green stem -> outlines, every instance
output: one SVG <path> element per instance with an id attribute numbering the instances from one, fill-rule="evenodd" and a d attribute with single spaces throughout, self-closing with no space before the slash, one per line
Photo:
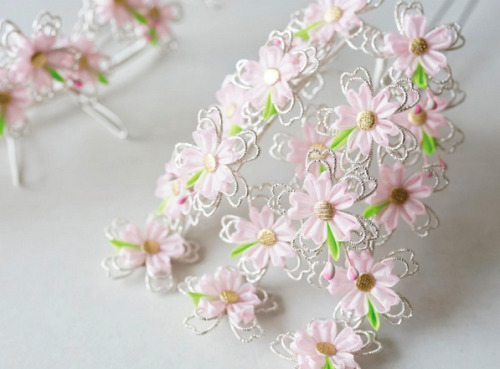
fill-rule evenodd
<path id="1" fill-rule="evenodd" d="M 363 214 L 363 217 L 368 218 L 374 217 L 375 216 L 381 211 L 389 205 L 389 202 L 378 205 L 374 205 L 368 206 L 365 210 Z"/>
<path id="2" fill-rule="evenodd" d="M 336 151 L 346 144 L 349 136 L 351 132 L 356 128 L 354 127 L 349 129 L 343 130 L 337 133 L 337 134 L 334 138 L 330 146 L 331 151 Z"/>
<path id="3" fill-rule="evenodd" d="M 308 41 L 310 39 L 309 32 L 317 28 L 325 23 L 326 22 L 322 20 L 313 23 L 300 30 L 295 33 L 294 34 L 295 37 L 298 37 L 303 39 L 306 41 Z"/>
<path id="4" fill-rule="evenodd" d="M 248 249 L 253 246 L 257 244 L 259 242 L 250 242 L 252 243 L 242 244 L 237 246 L 232 250 L 230 255 L 231 257 L 232 258 L 240 256 L 242 254 Z"/>
<path id="5" fill-rule="evenodd" d="M 340 254 L 341 242 L 338 242 L 335 238 L 328 222 L 326 222 L 327 232 L 327 236 L 326 241 L 329 252 L 333 259 L 337 261 L 339 260 Z"/>
<path id="6" fill-rule="evenodd" d="M 119 249 L 123 247 L 127 247 L 136 249 L 140 249 L 140 246 L 135 244 L 133 244 L 123 241 L 115 239 L 109 241 Z"/>

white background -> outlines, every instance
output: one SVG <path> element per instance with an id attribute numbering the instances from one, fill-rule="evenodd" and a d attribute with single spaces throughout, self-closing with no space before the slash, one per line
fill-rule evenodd
<path id="1" fill-rule="evenodd" d="M 270 272 L 263 285 L 280 296 L 281 311 L 260 319 L 267 333 L 263 339 L 245 346 L 234 339 L 226 323 L 207 336 L 197 337 L 183 327 L 182 320 L 193 309 L 189 299 L 175 293 L 163 297 L 146 291 L 142 271 L 123 281 L 108 280 L 100 267 L 100 259 L 114 251 L 103 236 L 103 229 L 117 215 L 140 223 L 160 202 L 153 195 L 155 183 L 176 142 L 190 140 L 190 133 L 195 126 L 197 110 L 210 105 L 225 75 L 234 71 L 235 62 L 241 58 L 256 58 L 258 47 L 264 43 L 270 30 L 284 27 L 291 12 L 308 4 L 302 0 L 228 0 L 221 10 L 209 9 L 193 0 L 187 4 L 185 20 L 174 29 L 179 38 L 179 50 L 160 61 L 153 52 L 113 75 L 110 87 L 103 90 L 102 101 L 126 120 L 131 132 L 129 141 L 116 140 L 64 97 L 30 113 L 34 133 L 22 142 L 25 164 L 23 189 L 11 188 L 4 142 L 0 144 L 0 368 L 189 368 L 291 368 L 291 364 L 273 355 L 267 346 L 279 333 L 304 327 L 312 317 L 329 317 L 337 300 L 303 283 L 293 282 L 278 271 Z M 498 158 L 500 132 L 498 86 L 500 1 L 484 0 L 476 8 L 464 30 L 468 42 L 465 48 L 449 56 L 455 75 L 469 95 L 466 103 L 448 114 L 466 133 L 466 142 L 449 160 L 451 184 L 448 190 L 431 198 L 443 225 L 427 239 L 419 239 L 405 227 L 392 239 L 391 248 L 408 247 L 416 250 L 422 272 L 398 285 L 398 289 L 412 301 L 415 317 L 400 327 L 383 326 L 379 336 L 385 347 L 383 353 L 359 361 L 364 368 L 496 368 L 499 361 L 500 279 L 498 229 L 500 168 Z M 38 10 L 45 9 L 63 16 L 66 32 L 75 20 L 80 1 L 46 0 L 1 0 L 0 17 L 11 19 L 27 32 Z M 204 260 L 197 265 L 176 267 L 177 278 L 213 271 L 217 265 L 234 263 L 228 256 L 230 247 L 217 239 L 221 212 L 189 234 L 204 245 Z M 335 64 L 320 102 L 334 106 L 343 102 L 338 83 L 339 73 L 369 61 L 347 50 Z M 271 160 L 260 160 L 246 174 L 252 184 L 289 178 L 291 168 Z M 364 17 L 387 30 L 395 30 L 392 14 L 393 1 L 387 1 L 381 9 Z M 446 22 L 455 20 L 466 2 L 456 1 L 455 9 L 445 17 Z M 440 2 L 426 0 L 427 15 L 436 10 Z"/>

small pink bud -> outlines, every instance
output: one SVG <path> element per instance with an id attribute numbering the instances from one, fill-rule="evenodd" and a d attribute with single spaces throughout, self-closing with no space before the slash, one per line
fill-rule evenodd
<path id="1" fill-rule="evenodd" d="M 359 271 L 354 267 L 350 265 L 348 268 L 347 273 L 347 279 L 351 281 L 356 281 L 359 276 Z"/>
<path id="2" fill-rule="evenodd" d="M 440 155 L 438 155 L 438 160 L 440 164 L 445 168 L 443 169 L 447 169 L 448 167 L 446 162 L 442 159 Z"/>
<path id="3" fill-rule="evenodd" d="M 420 104 L 417 104 L 415 107 L 415 112 L 416 114 L 420 114 L 422 112 L 422 108 L 421 108 Z"/>
<path id="4" fill-rule="evenodd" d="M 178 199 L 178 204 L 181 205 L 182 205 L 187 201 L 188 197 L 187 196 L 183 198 L 182 197 L 179 201 Z"/>
<path id="5" fill-rule="evenodd" d="M 73 80 L 73 84 L 78 88 L 82 88 L 83 86 L 83 82 L 79 80 Z"/>
<path id="6" fill-rule="evenodd" d="M 335 274 L 335 268 L 333 264 L 329 261 L 327 261 L 324 268 L 322 272 L 323 277 L 325 280 L 330 281 L 334 278 Z"/>

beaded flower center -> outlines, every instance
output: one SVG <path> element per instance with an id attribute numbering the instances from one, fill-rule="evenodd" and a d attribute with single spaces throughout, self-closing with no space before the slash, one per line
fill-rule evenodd
<path id="1" fill-rule="evenodd" d="M 155 254 L 160 250 L 160 246 L 158 242 L 149 238 L 142 243 L 141 247 L 144 251 L 145 252 L 149 254 Z"/>
<path id="2" fill-rule="evenodd" d="M 329 342 L 318 342 L 316 345 L 316 351 L 321 354 L 327 356 L 332 356 L 336 354 L 337 350 L 335 346 Z"/>
<path id="3" fill-rule="evenodd" d="M 415 37 L 417 38 L 412 39 L 409 45 L 409 49 L 411 53 L 417 56 L 421 56 L 421 55 L 425 54 L 428 48 L 428 44 L 426 40 L 420 37 Z"/>
<path id="4" fill-rule="evenodd" d="M 154 21 L 159 21 L 161 16 L 160 9 L 159 11 L 158 7 L 154 7 L 148 11 L 148 16 Z"/>
<path id="5" fill-rule="evenodd" d="M 8 92 L 4 92 L 0 91 L 0 105 L 6 105 L 10 103 L 11 99 L 11 97 L 9 93 Z"/>
<path id="6" fill-rule="evenodd" d="M 229 118 L 232 118 L 234 115 L 236 111 L 236 106 L 235 104 L 231 104 L 226 108 L 225 112 L 225 116 Z"/>
<path id="7" fill-rule="evenodd" d="M 127 0 L 114 0 L 114 4 L 118 6 L 127 6 L 128 4 L 127 5 Z"/>
<path id="8" fill-rule="evenodd" d="M 314 206 L 314 213 L 318 219 L 325 221 L 327 221 L 331 220 L 335 212 L 335 210 L 331 203 L 325 200 L 324 200 L 317 202 Z"/>
<path id="9" fill-rule="evenodd" d="M 273 230 L 267 228 L 259 231 L 258 236 L 258 242 L 265 246 L 273 246 L 276 242 L 276 236 Z"/>
<path id="10" fill-rule="evenodd" d="M 42 68 L 46 65 L 47 59 L 46 54 L 42 52 L 37 52 L 31 56 L 31 63 L 33 67 L 38 68 Z"/>
<path id="11" fill-rule="evenodd" d="M 327 9 L 324 15 L 324 20 L 329 23 L 337 22 L 342 16 L 343 12 L 342 9 L 336 6 L 332 6 Z"/>
<path id="12" fill-rule="evenodd" d="M 217 162 L 217 158 L 213 155 L 209 153 L 205 155 L 203 162 L 204 168 L 207 172 L 212 173 L 216 171 L 218 163 Z"/>
<path id="13" fill-rule="evenodd" d="M 323 152 L 327 149 L 323 144 L 319 143 L 315 143 L 309 148 L 309 152 L 311 150 L 315 150 L 319 151 L 320 153 L 315 152 L 313 152 L 309 155 L 310 159 L 324 159 L 325 157 L 325 155 L 321 154 Z"/>
<path id="14" fill-rule="evenodd" d="M 398 205 L 402 205 L 408 200 L 409 196 L 409 194 L 407 190 L 403 187 L 397 187 L 392 190 L 390 194 L 390 202 L 393 204 Z"/>
<path id="15" fill-rule="evenodd" d="M 356 280 L 355 284 L 357 289 L 362 292 L 369 292 L 375 285 L 375 278 L 370 274 L 361 274 Z"/>
<path id="16" fill-rule="evenodd" d="M 225 302 L 229 304 L 237 303 L 239 296 L 237 293 L 237 292 L 230 290 L 223 290 L 220 294 L 220 299 Z"/>
<path id="17" fill-rule="evenodd" d="M 410 122 L 411 123 L 416 126 L 421 126 L 425 124 L 427 119 L 427 115 L 425 111 L 423 110 L 422 109 L 419 113 L 413 112 L 415 111 L 410 111 L 408 114 L 408 119 Z"/>
<path id="18" fill-rule="evenodd" d="M 179 194 L 180 190 L 180 184 L 178 179 L 173 179 L 171 182 L 171 190 L 173 195 L 176 196 Z"/>
<path id="19" fill-rule="evenodd" d="M 87 69 L 88 67 L 88 61 L 86 55 L 82 54 L 80 57 L 78 62 L 79 64 L 80 69 Z"/>
<path id="20" fill-rule="evenodd" d="M 269 86 L 271 86 L 278 82 L 281 76 L 280 75 L 280 71 L 276 68 L 272 67 L 265 69 L 263 76 L 264 83 L 268 85 Z"/>
<path id="21" fill-rule="evenodd" d="M 376 122 L 376 116 L 372 111 L 366 110 L 362 110 L 364 111 L 359 112 L 357 116 L 357 125 L 360 129 L 364 130 L 368 130 L 372 129 Z"/>

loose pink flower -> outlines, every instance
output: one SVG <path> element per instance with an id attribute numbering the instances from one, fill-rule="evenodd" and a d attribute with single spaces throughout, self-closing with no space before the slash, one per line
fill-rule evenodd
<path id="1" fill-rule="evenodd" d="M 423 134 L 424 132 L 431 137 L 440 138 L 440 129 L 448 126 L 448 122 L 443 113 L 448 104 L 447 100 L 438 96 L 433 96 L 431 101 L 426 97 L 422 98 L 417 106 L 413 109 L 411 111 L 403 112 L 394 116 L 394 120 L 395 122 L 411 131 L 416 137 L 419 143 L 422 143 Z"/>
<path id="2" fill-rule="evenodd" d="M 238 271 L 226 268 L 221 268 L 214 275 L 206 274 L 201 277 L 196 287 L 196 292 L 206 295 L 201 298 L 198 307 L 209 317 L 217 317 L 225 313 L 227 313 L 231 321 L 236 324 L 242 322 L 246 324 L 250 323 L 255 317 L 255 306 L 260 305 L 260 298 L 256 295 L 254 285 L 245 282 L 242 276 Z"/>
<path id="3" fill-rule="evenodd" d="M 288 83 L 299 74 L 300 70 L 299 58 L 288 53 L 284 53 L 280 47 L 274 46 L 260 47 L 259 54 L 260 58 L 259 62 L 253 61 L 247 61 L 242 79 L 252 87 L 249 91 L 247 97 L 254 108 L 259 109 L 264 107 L 270 93 L 272 103 L 279 108 L 283 108 L 293 97 L 293 91 Z"/>
<path id="4" fill-rule="evenodd" d="M 219 193 L 228 194 L 235 182 L 234 175 L 228 165 L 235 163 L 242 158 L 245 152 L 242 150 L 236 152 L 234 148 L 241 142 L 234 137 L 227 138 L 220 141 L 214 128 L 196 130 L 192 135 L 197 147 L 189 147 L 184 149 L 180 154 L 182 165 L 181 169 L 198 177 L 194 186 L 194 190 L 208 199 L 214 200 Z"/>
<path id="5" fill-rule="evenodd" d="M 145 2 L 144 0 L 94 0 L 96 5 L 95 11 L 101 24 L 106 24 L 111 21 L 113 21 L 120 26 L 122 26 L 133 21 L 134 17 L 133 12 L 138 10 L 144 8 Z"/>
<path id="6" fill-rule="evenodd" d="M 167 36 L 171 35 L 171 30 L 170 23 L 176 19 L 176 15 L 175 10 L 173 5 L 168 3 L 162 4 L 160 0 L 152 0 L 150 9 L 146 12 L 145 16 L 147 20 L 150 27 L 153 27 L 156 33 L 157 37 L 161 39 Z M 149 28 L 149 35 L 151 31 Z"/>
<path id="7" fill-rule="evenodd" d="M 398 224 L 399 215 L 409 224 L 413 224 L 417 216 L 425 214 L 426 210 L 424 204 L 419 200 L 428 197 L 433 193 L 432 187 L 422 183 L 425 175 L 423 172 L 417 173 L 405 178 L 407 169 L 402 163 L 398 162 L 392 167 L 384 164 L 380 166 L 379 173 L 379 181 L 376 192 L 366 200 L 371 205 L 376 206 L 389 204 L 379 212 L 375 218 L 375 222 L 384 226 L 390 232 L 396 228 Z"/>
<path id="8" fill-rule="evenodd" d="M 290 220 L 287 216 L 281 216 L 275 222 L 273 213 L 266 204 L 259 212 L 255 207 L 251 207 L 249 213 L 250 221 L 240 219 L 235 225 L 236 231 L 231 237 L 233 242 L 237 244 L 243 244 L 256 243 L 244 252 L 243 257 L 252 261 L 257 269 L 262 269 L 271 261 L 273 265 L 281 267 L 285 266 L 286 259 L 295 257 L 295 252 L 290 248 L 290 243 L 296 232 Z"/>
<path id="9" fill-rule="evenodd" d="M 359 26 L 361 22 L 356 13 L 366 5 L 366 0 L 318 0 L 317 3 L 313 3 L 309 5 L 305 12 L 304 19 L 304 23 L 308 26 L 318 22 L 321 22 L 309 32 L 310 38 L 313 40 L 323 44 L 332 40 L 336 33 L 340 33 L 343 37 L 348 37 L 352 27 Z"/>
<path id="10" fill-rule="evenodd" d="M 91 85 L 96 83 L 98 80 L 98 75 L 102 73 L 103 63 L 105 56 L 97 50 L 96 43 L 83 35 L 79 35 L 75 38 L 67 41 L 67 45 L 76 49 L 81 54 L 78 60 L 78 67 L 76 70 L 72 70 L 65 73 L 68 77 L 74 81 L 77 86 Z"/>
<path id="11" fill-rule="evenodd" d="M 304 182 L 303 187 L 306 192 L 295 192 L 290 195 L 290 201 L 291 207 L 288 212 L 289 217 L 295 220 L 306 219 L 301 228 L 301 233 L 304 238 L 311 239 L 318 245 L 325 242 L 327 235 L 327 226 L 328 224 L 336 240 L 341 241 L 349 241 L 353 230 L 359 229 L 360 225 L 356 217 L 343 211 L 351 207 L 355 201 L 356 195 L 347 191 L 347 182 L 343 181 L 333 185 L 328 172 L 323 172 L 318 178 L 314 175 L 310 173 L 306 175 Z"/>
<path id="12" fill-rule="evenodd" d="M 158 179 L 155 195 L 163 200 L 161 205 L 159 211 L 171 218 L 176 219 L 182 215 L 186 215 L 190 209 L 192 191 L 185 187 L 188 177 L 174 164 L 176 163 L 172 160 L 165 165 L 165 174 Z"/>
<path id="13" fill-rule="evenodd" d="M 400 132 L 396 125 L 390 119 L 399 107 L 398 102 L 390 102 L 390 92 L 386 90 L 381 91 L 374 98 L 369 85 L 365 83 L 360 86 L 358 93 L 352 89 L 347 90 L 346 97 L 351 106 L 337 106 L 334 110 L 339 118 L 333 123 L 332 128 L 340 131 L 344 130 L 353 129 L 348 137 L 347 148 L 350 151 L 358 149 L 365 155 L 369 155 L 373 141 L 382 146 L 389 146 L 389 136 L 395 136 Z"/>
<path id="14" fill-rule="evenodd" d="M 310 150 L 315 149 L 321 152 L 329 148 L 332 141 L 331 137 L 320 135 L 313 124 L 306 122 L 302 129 L 302 137 L 293 137 L 288 140 L 288 145 L 291 150 L 287 156 L 287 160 L 291 163 L 295 164 L 296 172 L 300 179 L 306 175 L 306 159 Z M 326 159 L 321 154 L 313 153 L 310 158 Z M 316 166 L 317 170 L 314 174 L 319 175 L 319 166 Z"/>
<path id="15" fill-rule="evenodd" d="M 419 62 L 427 74 L 434 76 L 438 74 L 441 69 L 447 66 L 447 61 L 445 55 L 441 52 L 450 46 L 452 40 L 445 26 L 437 27 L 426 34 L 426 17 L 423 15 L 406 15 L 403 21 L 403 34 L 395 33 L 389 33 L 384 36 L 384 53 L 388 56 L 393 56 L 397 57 L 393 65 L 395 69 L 406 73 L 409 78 L 413 77 Z"/>
<path id="16" fill-rule="evenodd" d="M 160 276 L 170 274 L 171 268 L 171 259 L 180 258 L 185 252 L 184 240 L 178 233 L 169 234 L 169 229 L 153 219 L 147 223 L 144 233 L 135 224 L 128 224 L 120 234 L 120 240 L 131 245 L 120 248 L 120 256 L 123 257 L 125 267 L 130 268 L 135 268 L 145 264 L 149 275 L 154 276 Z"/>
<path id="17" fill-rule="evenodd" d="M 374 263 L 374 259 L 369 251 L 363 251 L 358 253 L 353 251 L 349 251 L 349 257 L 354 267 L 359 274 L 356 279 L 349 278 L 347 270 L 343 268 L 337 267 L 335 276 L 327 288 L 332 295 L 345 295 L 340 302 L 340 307 L 345 311 L 353 311 L 357 317 L 361 317 L 367 314 L 369 310 L 369 302 L 378 313 L 388 313 L 391 307 L 399 303 L 400 299 L 398 295 L 391 289 L 399 280 L 398 276 L 392 274 L 393 262 L 389 261 Z M 350 266 L 346 259 L 346 267 Z"/>
<path id="18" fill-rule="evenodd" d="M 21 83 L 32 82 L 36 90 L 41 90 L 42 88 L 52 86 L 53 79 L 50 72 L 62 71 L 70 69 L 74 66 L 74 54 L 67 49 L 54 46 L 57 40 L 55 36 L 49 36 L 42 31 L 40 31 L 34 35 L 33 41 L 19 34 L 19 42 L 16 46 L 16 57 L 10 69 L 9 78 L 15 83 Z"/>
<path id="19" fill-rule="evenodd" d="M 4 130 L 3 124 L 9 126 L 13 126 L 25 120 L 25 109 L 31 104 L 31 100 L 28 87 L 23 85 L 17 86 L 12 86 L 7 79 L 6 74 L 3 70 L 0 74 L 0 132 Z"/>
<path id="20" fill-rule="evenodd" d="M 231 76 L 227 76 L 221 88 L 217 91 L 216 96 L 218 102 L 223 116 L 225 125 L 224 126 L 225 130 L 230 131 L 232 125 L 236 125 L 242 128 L 247 128 L 242 114 L 242 108 L 247 100 L 246 95 L 246 91 L 240 87 L 236 86 L 231 80 Z"/>
<path id="21" fill-rule="evenodd" d="M 290 350 L 297 355 L 298 366 L 302 369 L 321 369 L 325 367 L 331 367 L 326 365 L 326 361 L 329 360 L 335 369 L 354 369 L 359 367 L 354 359 L 353 353 L 359 350 L 363 347 L 363 342 L 360 336 L 350 327 L 345 327 L 338 334 L 336 322 L 332 320 L 315 320 L 309 324 L 307 332 L 300 330 L 294 333 L 293 341 L 290 345 Z"/>

